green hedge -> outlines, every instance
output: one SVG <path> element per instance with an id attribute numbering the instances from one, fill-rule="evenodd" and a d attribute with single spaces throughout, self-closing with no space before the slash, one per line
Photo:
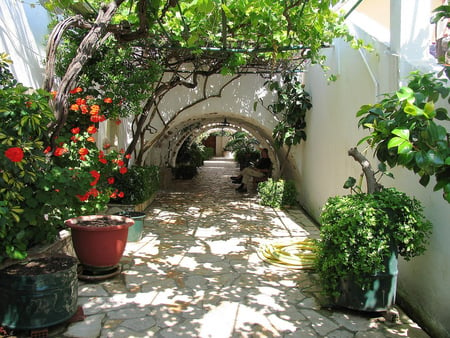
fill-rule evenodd
<path id="1" fill-rule="evenodd" d="M 270 178 L 264 182 L 260 182 L 258 185 L 258 195 L 260 199 L 260 205 L 270 206 L 276 208 L 283 206 L 292 206 L 297 204 L 297 192 L 294 181 L 286 181 L 281 179 L 277 180 L 272 180 L 274 179 Z"/>

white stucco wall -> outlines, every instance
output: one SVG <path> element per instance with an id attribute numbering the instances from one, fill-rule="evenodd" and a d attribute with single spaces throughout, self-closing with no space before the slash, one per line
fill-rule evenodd
<path id="1" fill-rule="evenodd" d="M 355 146 L 359 139 L 367 134 L 362 130 L 358 130 L 355 114 L 361 105 L 378 101 L 375 93 L 383 93 L 396 86 L 396 70 L 397 57 L 392 55 L 387 47 L 375 41 L 376 52 L 367 58 L 367 64 L 360 52 L 352 49 L 345 42 L 337 41 L 333 49 L 324 50 L 328 57 L 327 64 L 330 68 L 330 73 L 339 75 L 337 82 L 328 84 L 322 70 L 316 66 L 311 68 L 306 75 L 307 87 L 313 98 L 313 107 L 307 119 L 308 127 L 308 141 L 293 151 L 291 158 L 298 170 L 297 183 L 300 194 L 301 204 L 318 221 L 321 208 L 329 196 L 345 194 L 349 192 L 341 187 L 348 176 L 358 177 L 361 172 L 359 164 L 347 155 L 348 148 Z M 448 290 L 450 283 L 450 247 L 447 242 L 450 235 L 450 206 L 442 197 L 442 192 L 432 192 L 433 182 L 425 189 L 419 183 L 419 177 L 404 169 L 399 168 L 394 171 L 395 181 L 387 178 L 382 182 L 387 186 L 394 186 L 423 202 L 426 216 L 433 222 L 433 233 L 428 250 L 424 255 L 413 259 L 409 262 L 401 261 L 399 268 L 399 295 L 408 302 L 422 319 L 432 324 L 442 338 L 450 335 L 449 307 L 450 297 Z M 377 165 L 376 161 L 372 161 L 372 165 Z M 411 64 L 403 67 L 411 68 Z M 358 149 L 363 150 L 362 144 Z"/>
<path id="2" fill-rule="evenodd" d="M 0 52 L 5 52 L 9 54 L 13 64 L 10 68 L 17 79 L 25 85 L 29 87 L 38 88 L 42 86 L 44 74 L 44 68 L 43 61 L 45 57 L 45 37 L 48 33 L 47 27 L 49 20 L 48 14 L 36 1 L 30 0 L 21 1 L 15 0 L 0 0 Z"/>

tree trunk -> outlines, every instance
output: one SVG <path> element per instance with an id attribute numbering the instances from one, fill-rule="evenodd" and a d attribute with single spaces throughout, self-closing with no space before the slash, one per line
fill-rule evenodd
<path id="1" fill-rule="evenodd" d="M 68 115 L 68 97 L 70 90 L 76 86 L 78 77 L 83 67 L 89 58 L 93 55 L 100 45 L 102 37 L 107 33 L 107 28 L 118 7 L 124 0 L 115 0 L 106 5 L 101 7 L 95 22 L 90 30 L 84 38 L 79 47 L 76 55 L 68 67 L 66 72 L 60 83 L 55 100 L 54 107 L 57 121 L 52 134 L 52 148 L 55 145 L 56 139 L 65 123 Z M 49 45 L 48 54 L 56 52 L 57 44 Z M 50 86 L 53 81 L 47 78 L 45 83 L 46 87 Z M 70 27 L 67 22 L 63 29 Z M 53 76 L 53 72 L 46 75 Z M 57 26 L 59 30 L 63 26 Z"/>
<path id="2" fill-rule="evenodd" d="M 348 155 L 354 158 L 361 166 L 364 174 L 366 178 L 367 188 L 367 193 L 371 193 L 379 191 L 384 187 L 382 185 L 378 183 L 375 177 L 375 173 L 372 168 L 370 162 L 356 149 L 358 148 L 352 148 L 348 151 Z"/>

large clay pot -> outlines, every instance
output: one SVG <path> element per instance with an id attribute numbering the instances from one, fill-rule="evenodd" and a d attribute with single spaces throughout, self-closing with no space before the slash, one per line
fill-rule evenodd
<path id="1" fill-rule="evenodd" d="M 63 322 L 71 318 L 77 310 L 78 290 L 77 267 L 77 260 L 73 257 L 65 255 L 55 255 L 57 256 L 35 258 L 10 266 L 0 271 L 0 294 L 2 298 L 0 302 L 0 326 L 4 326 L 14 329 L 27 330 L 52 326 Z"/>
<path id="2" fill-rule="evenodd" d="M 91 215 L 89 216 L 82 216 L 66 220 L 65 224 L 71 229 L 73 246 L 77 256 L 80 261 L 85 267 L 97 269 L 108 269 L 117 265 L 122 257 L 127 242 L 128 228 L 134 224 L 134 221 L 130 218 L 114 215 Z"/>

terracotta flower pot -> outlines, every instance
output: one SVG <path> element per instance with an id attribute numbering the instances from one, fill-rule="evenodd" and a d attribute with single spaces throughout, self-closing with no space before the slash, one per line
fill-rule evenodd
<path id="1" fill-rule="evenodd" d="M 123 254 L 127 242 L 128 228 L 134 224 L 133 220 L 127 217 L 114 215 L 93 215 L 89 216 L 82 216 L 66 220 L 65 224 L 71 229 L 73 246 L 79 260 L 84 266 L 99 269 L 108 269 L 118 264 Z"/>

